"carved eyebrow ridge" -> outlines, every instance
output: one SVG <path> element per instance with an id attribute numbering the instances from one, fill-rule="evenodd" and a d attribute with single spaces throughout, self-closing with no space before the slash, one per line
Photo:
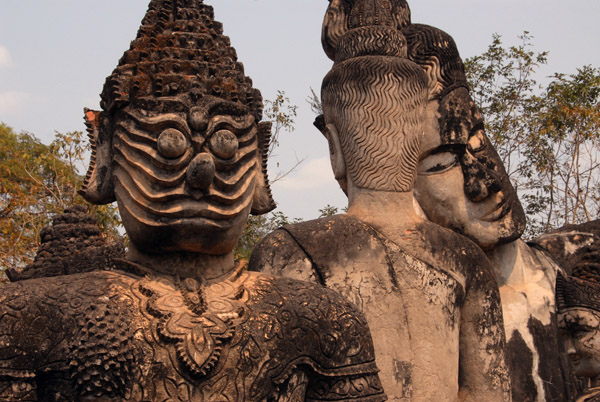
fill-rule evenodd
<path id="1" fill-rule="evenodd" d="M 441 153 L 448 152 L 454 153 L 458 155 L 461 155 L 465 153 L 467 149 L 467 144 L 443 144 L 439 146 L 420 155 L 419 162 L 430 156 Z"/>

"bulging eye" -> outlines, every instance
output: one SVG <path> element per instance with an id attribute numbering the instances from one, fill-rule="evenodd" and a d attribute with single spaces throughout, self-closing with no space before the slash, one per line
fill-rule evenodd
<path id="1" fill-rule="evenodd" d="M 157 147 L 160 154 L 166 158 L 172 159 L 177 158 L 183 155 L 186 151 L 188 147 L 187 140 L 185 136 L 181 131 L 171 128 L 165 130 L 159 135 L 157 143 Z"/>
<path id="2" fill-rule="evenodd" d="M 238 149 L 239 145 L 238 139 L 231 131 L 227 130 L 220 130 L 213 134 L 210 140 L 210 145 L 211 149 L 215 155 L 223 159 L 231 159 L 236 153 Z"/>
<path id="3" fill-rule="evenodd" d="M 481 151 L 485 148 L 486 144 L 485 135 L 483 131 L 484 130 L 478 130 L 475 134 L 470 137 L 468 143 L 468 148 L 470 152 L 477 152 Z"/>
<path id="4" fill-rule="evenodd" d="M 419 162 L 418 169 L 418 174 L 435 174 L 443 172 L 450 169 L 458 164 L 458 158 L 455 153 L 446 151 L 446 152 L 435 153 L 428 156 Z"/>

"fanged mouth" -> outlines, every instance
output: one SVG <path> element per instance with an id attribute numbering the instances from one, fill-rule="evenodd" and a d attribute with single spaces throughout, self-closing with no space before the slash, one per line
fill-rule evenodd
<path id="1" fill-rule="evenodd" d="M 511 207 L 510 197 L 505 196 L 499 193 L 495 196 L 501 198 L 500 202 L 496 205 L 489 211 L 484 214 L 480 219 L 481 220 L 487 222 L 493 222 L 498 220 L 502 218 L 510 211 Z"/>

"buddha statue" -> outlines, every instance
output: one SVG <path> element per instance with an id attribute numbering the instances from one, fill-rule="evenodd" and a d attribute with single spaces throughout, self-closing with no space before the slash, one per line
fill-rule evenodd
<path id="1" fill-rule="evenodd" d="M 323 116 L 317 119 L 317 125 L 328 140 L 334 176 L 348 196 L 348 212 L 344 214 L 285 226 L 269 235 L 258 244 L 251 258 L 249 269 L 311 281 L 339 292 L 362 309 L 370 326 L 382 383 L 391 401 L 510 401 L 508 373 L 504 361 L 504 337 L 499 295 L 489 264 L 481 250 L 468 239 L 419 217 L 413 206 L 413 188 L 424 126 L 428 95 L 428 79 L 422 68 L 407 58 L 406 38 L 397 27 L 397 1 L 381 0 L 340 1 L 331 0 L 324 24 L 324 49 L 336 61 L 322 83 Z"/>
<path id="2" fill-rule="evenodd" d="M 589 381 L 589 386 L 576 398 L 576 402 L 589 402 L 600 401 L 600 245 L 600 241 L 595 241 L 586 254 L 573 268 L 572 276 L 564 276 L 560 273 L 557 279 L 556 295 L 558 310 L 558 322 L 565 348 L 573 366 L 574 374 Z"/>
<path id="3" fill-rule="evenodd" d="M 235 261 L 232 252 L 250 212 L 262 214 L 274 207 L 265 173 L 270 126 L 261 122 L 261 96 L 247 77 L 219 23 L 214 20 L 213 9 L 199 0 L 152 0 L 135 39 L 104 86 L 100 111 L 86 110 L 86 121 L 93 145 L 92 162 L 81 193 L 90 202 L 103 205 L 116 199 L 129 240 L 126 254 L 103 252 L 100 243 L 90 243 L 90 247 L 73 247 L 66 259 L 35 267 L 22 277 L 14 273 L 14 282 L 0 287 L 0 401 L 133 401 L 137 402 L 240 401 L 385 401 L 385 396 L 379 380 L 370 334 L 363 315 L 340 295 L 319 285 L 247 271 L 244 263 Z M 94 254 L 108 259 L 104 265 L 95 260 Z M 94 270 L 83 266 L 92 258 Z"/>
<path id="4" fill-rule="evenodd" d="M 500 158 L 486 135 L 483 120 L 469 93 L 462 61 L 453 39 L 446 33 L 436 28 L 418 24 L 411 24 L 402 29 L 407 39 L 410 59 L 419 64 L 428 75 L 430 87 L 425 135 L 421 149 L 415 193 L 419 206 L 429 220 L 463 235 L 474 241 L 485 252 L 491 263 L 500 291 L 507 342 L 507 361 L 511 374 L 513 399 L 520 401 L 568 401 L 576 391 L 576 384 L 558 338 L 556 322 L 556 310 L 554 294 L 556 275 L 562 268 L 551 255 L 537 247 L 532 247 L 520 239 L 526 224 L 524 212 Z"/>

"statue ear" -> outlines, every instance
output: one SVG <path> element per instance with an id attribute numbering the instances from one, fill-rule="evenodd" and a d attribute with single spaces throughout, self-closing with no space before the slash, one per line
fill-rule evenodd
<path id="1" fill-rule="evenodd" d="M 347 179 L 346 165 L 342 149 L 338 131 L 334 124 L 327 124 L 324 129 L 323 133 L 327 139 L 329 144 L 330 155 L 330 159 L 335 179 L 339 181 Z"/>
<path id="2" fill-rule="evenodd" d="M 258 125 L 258 151 L 256 155 L 257 161 L 257 165 L 259 168 L 257 173 L 253 198 L 251 213 L 254 215 L 261 215 L 269 212 L 275 209 L 276 205 L 273 199 L 268 180 L 267 165 L 268 154 L 271 136 L 271 122 L 260 122 Z"/>
<path id="3" fill-rule="evenodd" d="M 84 110 L 85 116 L 84 116 L 86 127 L 92 150 L 91 155 L 90 164 L 82 186 L 78 192 L 84 199 L 93 204 L 99 205 L 113 203 L 115 200 L 114 190 L 112 180 L 112 134 L 107 130 L 106 118 L 103 112 L 91 110 L 86 108 Z"/>

